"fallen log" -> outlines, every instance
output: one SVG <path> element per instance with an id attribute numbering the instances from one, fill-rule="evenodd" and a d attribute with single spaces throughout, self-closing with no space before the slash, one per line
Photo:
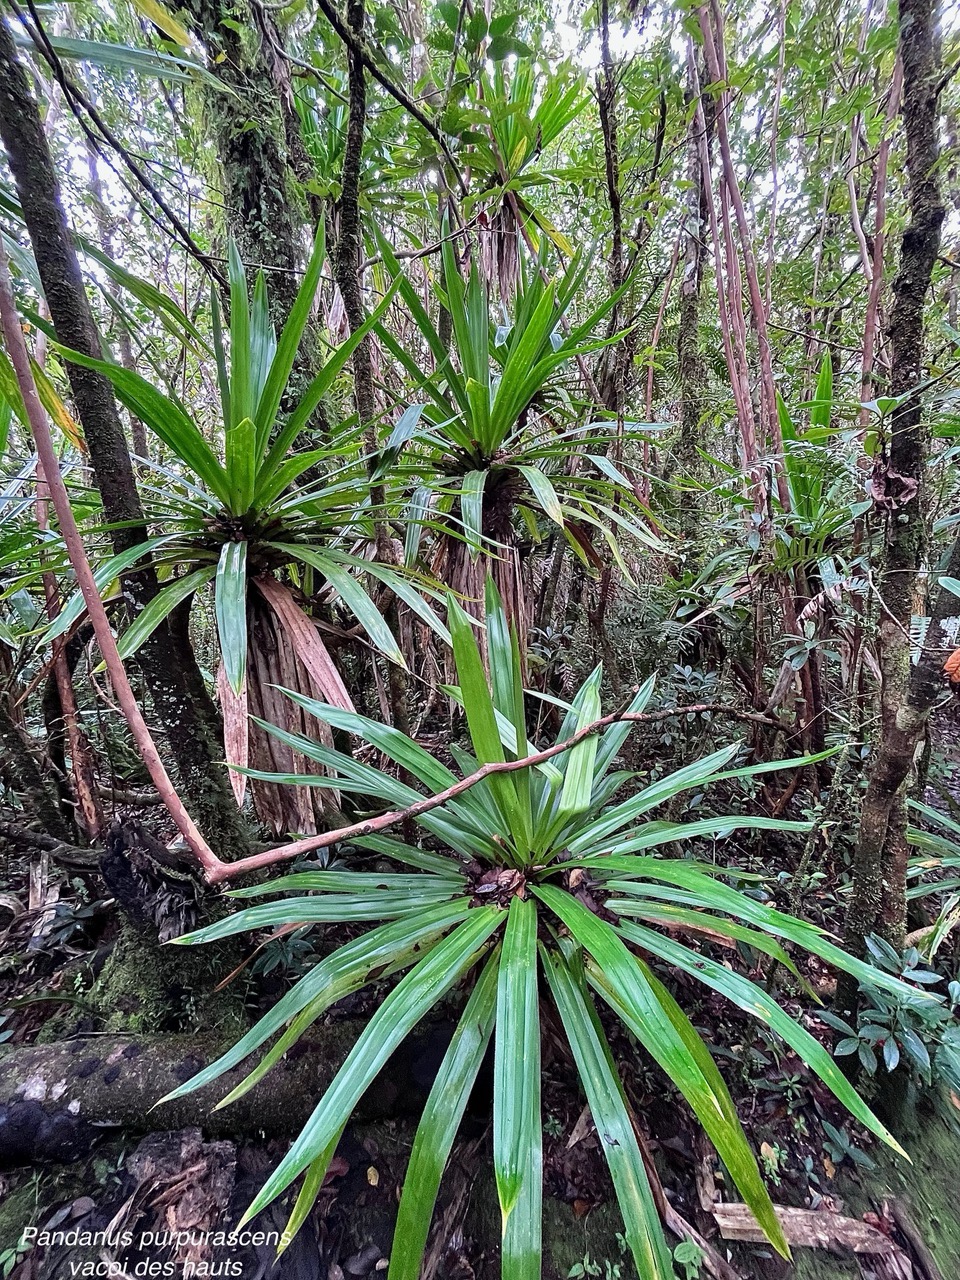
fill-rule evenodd
<path id="1" fill-rule="evenodd" d="M 897 1244 L 869 1223 L 824 1210 L 814 1210 L 776 1205 L 775 1212 L 789 1244 L 795 1246 L 818 1248 L 846 1248 L 856 1253 L 882 1255 L 896 1253 Z M 738 1202 L 717 1202 L 712 1209 L 722 1237 L 730 1241 L 765 1242 L 765 1234 L 748 1206 Z"/>
<path id="2" fill-rule="evenodd" d="M 207 1136 L 291 1137 L 303 1126 L 366 1024 L 346 1021 L 317 1027 L 297 1043 L 254 1089 L 223 1110 L 213 1110 L 218 1102 L 248 1074 L 254 1064 L 252 1058 L 204 1088 L 157 1106 L 158 1101 L 215 1059 L 227 1046 L 196 1036 L 93 1035 L 53 1043 L 8 1048 L 0 1057 L 0 1169 L 45 1161 L 68 1161 L 80 1158 L 104 1129 L 121 1128 L 138 1134 L 160 1129 L 200 1128 Z M 357 1106 L 356 1118 L 370 1120 L 415 1113 L 421 1109 L 450 1038 L 451 1028 L 440 1025 L 422 1029 L 401 1046 Z"/>

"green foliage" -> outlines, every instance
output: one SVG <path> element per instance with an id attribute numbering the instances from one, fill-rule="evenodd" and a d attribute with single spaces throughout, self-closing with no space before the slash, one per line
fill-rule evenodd
<path id="1" fill-rule="evenodd" d="M 715 1145 L 734 1183 L 779 1251 L 787 1246 L 726 1086 L 704 1042 L 653 968 L 680 969 L 774 1028 L 863 1125 L 896 1147 L 820 1043 L 755 983 L 662 931 L 700 925 L 747 944 L 795 969 L 780 943 L 784 939 L 898 995 L 905 984 L 845 955 L 820 932 L 724 882 L 738 873 L 692 860 L 652 857 L 650 850 L 723 829 L 803 830 L 803 823 L 748 817 L 665 823 L 647 815 L 678 796 L 716 781 L 801 766 L 805 761 L 731 767 L 741 749 L 737 742 L 616 800 L 630 776 L 613 769 L 631 726 L 621 720 L 530 767 L 492 773 L 416 820 L 443 852 L 428 852 L 388 835 L 367 836 L 356 843 L 409 870 L 370 873 L 319 869 L 282 876 L 270 883 L 233 891 L 237 900 L 264 899 L 178 942 L 208 942 L 252 929 L 329 920 L 382 922 L 316 964 L 238 1044 L 170 1096 L 209 1084 L 279 1033 L 272 1048 L 225 1102 L 244 1093 L 332 1002 L 378 978 L 403 975 L 381 1003 L 305 1127 L 247 1211 L 246 1221 L 306 1174 L 295 1216 L 302 1216 L 356 1102 L 401 1040 L 448 993 L 463 985 L 472 991 L 427 1103 L 403 1187 L 389 1280 L 413 1280 L 418 1270 L 440 1177 L 489 1039 L 494 1043 L 494 1167 L 503 1220 L 503 1275 L 510 1280 L 539 1275 L 541 1198 L 540 1007 L 549 998 L 558 1012 L 610 1169 L 632 1255 L 641 1275 L 668 1280 L 672 1270 L 625 1095 L 599 1014 L 602 1007 L 622 1022 L 680 1091 Z M 529 756 L 519 650 L 491 583 L 486 602 L 487 680 L 471 621 L 451 598 L 447 614 L 473 753 L 452 749 L 463 771 Z M 405 734 L 359 715 L 289 694 L 316 717 L 367 742 L 431 794 L 453 786 L 457 775 Z M 333 775 L 302 781 L 362 793 L 393 807 L 407 806 L 422 795 L 407 782 L 308 739 L 272 730 Z M 599 667 L 575 694 L 557 736 L 558 744 L 594 724 L 599 715 Z M 649 680 L 629 708 L 641 713 L 653 690 Z"/>
<path id="2" fill-rule="evenodd" d="M 130 657 L 175 608 L 209 584 L 213 587 L 217 628 L 228 681 L 236 694 L 244 685 L 247 653 L 247 597 L 251 577 L 283 568 L 315 575 L 318 590 L 325 584 L 354 615 L 373 644 L 394 661 L 404 663 L 397 643 L 367 591 L 352 574 L 357 568 L 387 583 L 423 620 L 445 634 L 437 618 L 410 581 L 387 566 L 371 565 L 354 547 L 372 540 L 375 513 L 359 428 L 344 432 L 325 444 L 294 452 L 316 409 L 359 344 L 383 315 L 393 295 L 389 292 L 364 325 L 331 354 L 296 404 L 284 413 L 282 407 L 320 277 L 326 246 L 321 228 L 295 303 L 278 338 L 271 322 L 267 288 L 261 271 L 251 294 L 235 246 L 230 246 L 230 333 L 223 331 L 216 292 L 211 292 L 211 316 L 223 440 L 222 460 L 197 421 L 180 402 L 125 367 L 68 352 L 70 359 L 105 373 L 122 402 L 162 441 L 178 464 L 177 469 L 153 464 L 167 490 L 153 493 L 151 515 L 166 532 L 99 565 L 97 576 L 102 590 L 119 574 L 152 554 L 155 565 L 172 578 L 120 638 L 121 656 Z M 49 640 L 66 633 L 84 607 L 78 592 L 46 635 Z"/>
<path id="3" fill-rule="evenodd" d="M 691 1239 L 682 1240 L 674 1249 L 673 1254 L 674 1263 L 682 1270 L 682 1280 L 697 1280 L 701 1274 L 701 1268 L 705 1255 L 703 1250 Z"/>
<path id="4" fill-rule="evenodd" d="M 623 338 L 621 334 L 599 339 L 593 335 L 628 286 L 624 286 L 564 332 L 564 323 L 593 264 L 593 251 L 581 248 L 555 280 L 546 277 L 546 250 L 537 261 L 520 260 L 520 284 L 511 313 L 498 325 L 492 325 L 489 290 L 474 260 L 464 280 L 446 227 L 442 250 L 443 284 L 440 301 L 451 317 L 456 362 L 411 283 L 401 278 L 398 289 L 437 372 L 424 375 L 421 358 L 380 325 L 378 335 L 426 398 L 406 412 L 386 445 L 385 458 L 415 492 L 410 518 L 416 528 L 419 509 L 436 510 L 450 528 L 451 521 L 474 554 L 483 549 L 493 550 L 505 536 L 503 515 L 492 530 L 487 514 L 501 499 L 508 520 L 516 507 L 527 528 L 536 533 L 539 519 L 562 530 L 575 554 L 592 570 L 597 562 L 585 550 L 584 530 L 604 537 L 611 555 L 626 569 L 617 539 L 625 534 L 650 548 L 662 549 L 662 542 L 639 517 L 645 512 L 631 484 L 606 454 L 615 435 L 615 424 L 600 422 L 570 427 L 571 407 L 557 376 L 566 366 Z M 392 274 L 400 268 L 389 242 L 381 234 L 377 245 Z M 575 454 L 586 454 L 590 470 L 567 465 Z M 416 553 L 420 537 L 416 534 L 407 543 L 408 557 Z"/>
<path id="5" fill-rule="evenodd" d="M 870 1075 L 893 1072 L 902 1066 L 913 1079 L 928 1088 L 935 1080 L 955 1091 L 960 1083 L 960 1025 L 953 1012 L 960 1001 L 960 982 L 949 982 L 948 1002 L 931 1001 L 922 988 L 938 986 L 944 979 L 941 974 L 923 966 L 919 950 L 912 946 L 899 953 L 878 935 L 867 938 L 868 953 L 877 973 L 895 975 L 904 981 L 901 989 L 881 988 L 866 978 L 862 984 L 864 1002 L 859 1011 L 856 1027 L 830 1013 L 820 1015 L 842 1035 L 834 1050 L 837 1056 L 857 1055 L 862 1068 Z"/>

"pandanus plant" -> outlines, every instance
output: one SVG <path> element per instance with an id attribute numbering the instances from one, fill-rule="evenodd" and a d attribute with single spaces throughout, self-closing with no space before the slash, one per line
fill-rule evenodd
<path id="1" fill-rule="evenodd" d="M 318 406 L 354 351 L 388 306 L 391 293 L 347 341 L 334 350 L 293 407 L 284 405 L 297 354 L 319 283 L 325 248 L 321 227 L 295 303 L 278 338 L 273 328 L 263 273 L 259 272 L 251 295 L 235 245 L 229 246 L 230 332 L 225 334 L 215 291 L 211 296 L 213 343 L 219 390 L 223 451 L 221 456 L 182 402 L 123 366 L 69 352 L 69 359 L 103 371 L 128 409 L 162 441 L 176 461 L 160 470 L 165 484 L 151 492 L 150 519 L 162 531 L 142 544 L 103 562 L 97 574 L 102 587 L 149 554 L 169 581 L 120 638 L 121 656 L 131 656 L 162 620 L 211 586 L 222 659 L 221 687 L 230 763 L 244 766 L 248 759 L 247 712 L 248 683 L 254 709 L 276 710 L 266 686 L 280 679 L 349 709 L 353 704 L 325 644 L 288 584 L 293 579 L 308 599 L 338 601 L 374 646 L 394 662 L 404 663 L 398 643 L 356 571 L 386 586 L 443 635 L 445 630 L 407 574 L 372 560 L 374 513 L 358 427 L 318 446 L 295 451 Z M 263 815 L 278 829 L 310 829 L 304 806 L 277 806 L 275 795 Z M 63 633 L 83 607 L 78 595 L 67 607 L 51 635 Z M 242 797 L 244 774 L 235 771 L 235 788 Z"/>
<path id="2" fill-rule="evenodd" d="M 307 1123 L 248 1209 L 247 1221 L 302 1178 L 287 1232 L 298 1230 L 315 1199 L 341 1134 L 358 1100 L 416 1024 L 457 987 L 470 993 L 420 1120 L 401 1196 L 387 1280 L 416 1280 L 443 1170 L 488 1046 L 493 1041 L 493 1164 L 503 1223 L 502 1272 L 505 1280 L 529 1280 L 540 1275 L 542 1179 L 541 1008 L 551 1003 L 562 1025 L 616 1190 L 629 1246 L 643 1280 L 668 1280 L 673 1275 L 630 1106 L 603 1024 L 619 1020 L 683 1095 L 772 1244 L 785 1255 L 788 1248 L 731 1097 L 706 1045 L 667 987 L 670 971 L 688 975 L 778 1033 L 862 1124 L 896 1148 L 897 1144 L 860 1099 L 825 1048 L 763 988 L 692 944 L 702 936 L 732 940 L 797 971 L 782 945 L 786 941 L 858 976 L 903 991 L 900 983 L 840 951 L 820 929 L 782 913 L 735 887 L 737 871 L 682 858 L 659 858 L 656 849 L 738 829 L 801 830 L 801 823 L 747 815 L 665 823 L 651 816 L 671 798 L 713 782 L 803 766 L 803 760 L 730 767 L 742 747 L 736 742 L 618 799 L 617 793 L 636 777 L 613 767 L 632 725 L 624 720 L 587 733 L 600 717 L 600 668 L 592 672 L 571 703 L 556 743 L 535 766 L 504 767 L 530 755 L 518 643 L 493 585 L 486 592 L 487 677 L 470 617 L 450 598 L 448 620 L 473 753 L 452 747 L 456 764 L 466 775 L 488 765 L 482 780 L 415 818 L 434 846 L 429 851 L 379 833 L 355 842 L 401 868 L 392 871 L 306 870 L 233 893 L 265 900 L 177 941 L 197 944 L 250 930 L 363 920 L 376 926 L 320 961 L 231 1049 L 169 1096 L 176 1097 L 214 1081 L 275 1037 L 273 1045 L 224 1103 L 245 1094 L 334 1002 L 376 980 L 394 982 Z M 335 784 L 400 809 L 456 786 L 455 773 L 398 730 L 329 705 L 310 705 L 311 714 L 363 739 L 424 789 L 305 739 L 295 745 L 337 775 Z M 630 712 L 641 715 L 653 688 L 649 680 L 633 699 Z"/>
<path id="3" fill-rule="evenodd" d="M 573 415 L 558 376 L 567 365 L 623 337 L 595 338 L 594 331 L 622 294 L 619 290 L 579 321 L 561 330 L 590 268 L 591 253 L 580 250 L 556 280 L 545 279 L 545 252 L 537 262 L 522 261 L 520 286 L 511 311 L 499 325 L 492 324 L 489 291 L 474 262 L 464 280 L 446 225 L 442 248 L 443 287 L 440 298 L 452 321 L 454 358 L 412 285 L 402 279 L 398 287 L 436 371 L 424 375 L 422 358 L 406 349 L 381 325 L 379 338 L 422 389 L 426 403 L 405 413 L 385 450 L 393 471 L 414 489 L 407 543 L 409 562 L 419 549 L 420 522 L 431 518 L 449 530 L 439 539 L 432 564 L 434 574 L 482 614 L 484 577 L 491 572 L 523 644 L 531 590 L 522 582 L 519 552 L 521 529 L 538 541 L 543 522 L 561 532 L 589 571 L 604 563 L 593 543 L 599 538 L 629 577 L 619 544 L 625 536 L 657 549 L 663 547 L 641 518 L 646 513 L 631 484 L 606 455 L 616 429 L 612 422 L 570 426 Z M 398 274 L 399 264 L 382 236 L 378 245 L 388 269 Z"/>

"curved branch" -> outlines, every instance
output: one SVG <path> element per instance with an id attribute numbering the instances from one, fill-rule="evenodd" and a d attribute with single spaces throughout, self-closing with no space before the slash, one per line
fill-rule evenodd
<path id="1" fill-rule="evenodd" d="M 488 762 L 471 774 L 442 791 L 402 809 L 393 811 L 340 828 L 258 853 L 229 864 L 221 862 L 211 869 L 204 868 L 209 883 L 220 883 L 338 843 L 374 834 L 399 823 L 414 819 L 454 799 L 490 776 L 518 771 L 536 766 L 570 750 L 587 738 L 616 723 L 654 723 L 680 715 L 710 712 L 729 714 L 736 718 L 767 727 L 782 728 L 782 723 L 774 717 L 732 709 L 722 704 L 703 703 L 644 713 L 622 710 L 611 713 L 583 727 L 569 738 L 543 750 L 512 761 Z"/>

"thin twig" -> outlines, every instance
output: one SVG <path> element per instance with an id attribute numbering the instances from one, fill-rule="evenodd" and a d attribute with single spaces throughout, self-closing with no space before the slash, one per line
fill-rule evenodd
<path id="1" fill-rule="evenodd" d="M 98 109 L 67 74 L 59 57 L 45 33 L 33 0 L 26 0 L 35 26 L 30 25 L 16 6 L 15 0 L 11 0 L 12 6 L 38 52 L 48 64 L 55 79 L 63 91 L 68 106 L 93 146 L 100 152 L 100 141 L 84 120 L 80 110 L 85 111 L 103 138 L 150 196 L 167 219 L 185 249 L 222 285 L 226 286 L 226 279 L 213 263 L 209 255 L 199 248 L 188 229 L 147 174 L 104 120 Z"/>

